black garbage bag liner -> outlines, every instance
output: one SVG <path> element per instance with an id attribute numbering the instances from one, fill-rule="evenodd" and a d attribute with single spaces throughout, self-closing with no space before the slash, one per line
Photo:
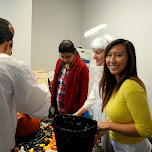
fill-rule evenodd
<path id="1" fill-rule="evenodd" d="M 65 115 L 59 115 L 55 117 L 53 121 L 53 124 L 55 135 L 57 147 L 58 152 L 92 152 L 92 151 L 94 144 L 95 134 L 97 130 L 97 123 L 96 121 L 91 119 L 92 118 L 81 117 L 83 116 Z"/>

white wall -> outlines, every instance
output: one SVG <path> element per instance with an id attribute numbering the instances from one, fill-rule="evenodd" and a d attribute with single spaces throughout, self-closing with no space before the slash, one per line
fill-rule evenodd
<path id="1" fill-rule="evenodd" d="M 89 45 L 91 41 L 95 38 L 103 35 L 104 34 L 109 34 L 115 37 L 116 38 L 122 38 L 130 40 L 134 45 L 136 50 L 137 60 L 137 65 L 138 73 L 139 77 L 143 80 L 146 86 L 147 90 L 148 99 L 151 109 L 151 113 L 152 111 L 152 72 L 151 68 L 152 62 L 151 56 L 152 58 L 152 29 L 151 31 L 152 26 L 152 22 L 151 18 L 152 14 L 152 1 L 150 0 L 114 0 L 83 0 L 82 24 L 81 39 L 81 45 L 85 48 L 89 48 Z M 91 38 L 86 39 L 83 37 L 83 33 L 87 30 L 101 24 L 101 23 L 106 24 L 108 24 L 108 27 L 95 36 Z"/>
<path id="2" fill-rule="evenodd" d="M 14 27 L 15 31 L 15 35 L 13 41 L 14 41 L 13 48 L 13 52 L 12 56 L 18 59 L 23 61 L 30 66 L 31 64 L 31 28 L 32 10 L 32 1 L 30 0 L 0 0 L 0 17 L 3 18 L 7 19 Z"/>
<path id="3" fill-rule="evenodd" d="M 90 42 L 95 38 L 103 35 L 104 34 L 109 34 L 117 38 L 124 38 L 130 40 L 135 46 L 137 57 L 137 64 L 139 77 L 143 80 L 146 86 L 147 90 L 147 94 L 150 106 L 152 112 L 152 80 L 151 82 L 152 74 L 151 68 L 152 62 L 151 58 L 152 54 L 152 47 L 151 43 L 152 39 L 152 29 L 151 31 L 152 23 L 151 17 L 152 11 L 151 7 L 152 5 L 152 1 L 150 0 L 104 0 L 32 0 L 0 0 L 0 17 L 8 19 L 11 22 L 15 29 L 14 45 L 13 50 L 13 56 L 18 59 L 23 61 L 29 65 L 31 65 L 31 59 L 32 61 L 32 70 L 43 69 L 46 71 L 53 70 L 58 57 L 58 46 L 60 42 L 64 39 L 69 39 L 73 41 L 76 47 L 81 46 L 84 48 L 90 48 Z M 83 35 L 85 31 L 98 25 L 102 23 L 108 24 L 108 27 L 95 36 L 91 38 L 85 39 Z M 31 55 L 31 23 L 32 25 L 32 58 Z"/>
<path id="4" fill-rule="evenodd" d="M 75 47 L 80 46 L 80 39 L 81 17 L 81 0 L 33 0 L 32 17 L 32 69 L 35 70 L 43 69 L 47 72 L 55 69 L 56 62 L 59 56 L 58 49 L 58 47 L 61 41 L 65 39 L 70 39 L 75 45 Z"/>

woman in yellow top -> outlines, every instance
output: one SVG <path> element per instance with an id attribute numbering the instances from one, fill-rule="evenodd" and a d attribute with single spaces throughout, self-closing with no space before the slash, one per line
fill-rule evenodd
<path id="1" fill-rule="evenodd" d="M 137 75 L 136 64 L 136 59 L 135 50 L 133 44 L 127 40 L 121 39 L 117 39 L 108 45 L 105 51 L 105 56 L 104 73 L 102 78 L 99 84 L 99 91 L 102 91 L 102 100 L 103 98 L 102 111 L 105 107 L 105 111 L 107 115 L 105 122 L 98 121 L 98 130 L 96 136 L 97 139 L 110 131 L 110 137 L 112 141 L 112 144 L 116 152 L 151 152 L 151 145 L 147 138 L 152 135 L 152 122 L 146 96 L 146 92 L 145 87 L 143 83 Z"/>

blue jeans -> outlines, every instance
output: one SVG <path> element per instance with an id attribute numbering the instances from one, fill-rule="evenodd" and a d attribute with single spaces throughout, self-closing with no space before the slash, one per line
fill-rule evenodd
<path id="1" fill-rule="evenodd" d="M 148 139 L 146 137 L 145 139 L 138 143 L 134 144 L 126 144 L 118 143 L 112 140 L 112 144 L 115 151 L 116 152 L 151 152 L 152 146 Z"/>

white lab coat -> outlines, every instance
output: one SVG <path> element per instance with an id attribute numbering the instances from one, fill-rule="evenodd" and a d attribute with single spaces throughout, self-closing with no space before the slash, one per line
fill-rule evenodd
<path id="1" fill-rule="evenodd" d="M 95 76 L 93 87 L 88 97 L 83 106 L 86 109 L 90 111 L 91 111 L 92 108 L 93 112 L 93 119 L 97 121 L 103 121 L 105 120 L 107 116 L 106 117 L 105 110 L 102 114 L 101 110 L 102 106 L 102 100 L 99 94 L 99 83 L 102 77 L 103 73 L 103 66 L 96 66 L 95 69 L 94 77 Z M 101 143 L 98 144 L 101 145 L 104 149 L 108 150 L 109 148 L 108 146 L 110 141 L 109 136 L 109 134 L 107 134 L 103 136 L 101 140 Z"/>
<path id="2" fill-rule="evenodd" d="M 12 57 L 2 53 L 0 53 L 0 151 L 5 152 L 11 152 L 11 150 L 15 145 L 15 137 L 17 122 L 17 112 L 28 114 L 32 117 L 37 117 L 42 118 L 47 116 L 48 114 L 49 109 L 50 105 L 50 92 L 48 88 L 44 85 L 37 85 L 37 82 L 32 72 L 23 62 L 19 61 Z"/>

